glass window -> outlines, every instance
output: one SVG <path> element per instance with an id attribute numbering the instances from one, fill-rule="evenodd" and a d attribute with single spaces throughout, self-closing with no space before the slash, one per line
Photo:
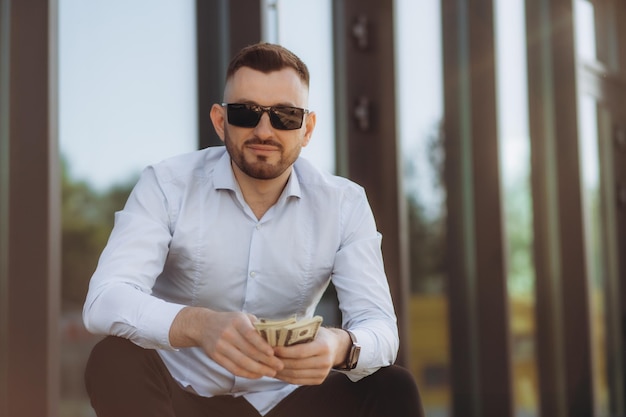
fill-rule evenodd
<path id="1" fill-rule="evenodd" d="M 59 4 L 59 133 L 63 164 L 62 205 L 63 220 L 62 231 L 62 274 L 61 361 L 61 417 L 93 416 L 83 388 L 84 364 L 91 348 L 98 338 L 87 333 L 82 325 L 81 310 L 88 282 L 112 227 L 114 211 L 121 209 L 129 192 L 142 168 L 170 156 L 197 148 L 195 32 L 195 2 L 191 0 L 173 2 L 162 0 L 124 2 L 61 0 Z"/>
<path id="2" fill-rule="evenodd" d="M 397 124 L 403 177 L 402 181 L 409 219 L 410 281 L 411 294 L 409 298 L 408 317 L 410 341 L 410 359 L 411 369 L 418 382 L 427 416 L 448 416 L 451 409 L 450 401 L 448 320 L 444 260 L 445 254 L 446 192 L 443 181 L 443 165 L 444 161 L 442 128 L 443 114 L 443 97 L 440 0 L 425 0 L 417 2 L 410 0 L 396 0 L 395 8 Z"/>
<path id="3" fill-rule="evenodd" d="M 593 4 L 588 0 L 575 0 L 574 3 L 575 35 L 576 47 L 578 57 L 585 60 L 595 61 L 597 56 L 596 50 L 595 21 L 595 12 Z"/>
<path id="4" fill-rule="evenodd" d="M 501 173 L 507 268 L 507 283 L 510 308 L 510 322 L 513 374 L 514 402 L 517 416 L 538 416 L 538 390 L 535 351 L 534 281 L 535 275 L 532 252 L 533 243 L 532 196 L 530 185 L 530 141 L 528 121 L 528 106 L 526 68 L 525 20 L 524 0 L 495 0 L 494 4 L 496 51 L 498 129 Z"/>
<path id="5" fill-rule="evenodd" d="M 611 396 L 621 396 L 621 377 L 619 369 L 622 353 L 614 345 L 621 332 L 620 318 L 614 292 L 617 270 L 614 255 L 616 238 L 614 234 L 613 177 L 611 149 L 611 137 L 610 110 L 603 106 L 608 103 L 602 95 L 603 91 L 593 88 L 594 82 L 589 83 L 590 77 L 601 77 L 584 66 L 579 66 L 578 126 L 584 230 L 587 272 L 590 303 L 592 372 L 595 414 L 600 417 L 611 415 L 618 411 L 610 409 L 623 400 Z M 596 60 L 597 33 L 595 4 L 587 0 L 576 0 L 574 4 L 576 45 L 576 54 L 584 62 Z"/>
<path id="6" fill-rule="evenodd" d="M 607 372 L 607 328 L 606 324 L 607 316 L 605 288 L 608 284 L 608 276 L 609 266 L 606 262 L 606 243 L 603 222 L 604 207 L 601 189 L 601 177 L 599 152 L 598 121 L 598 110 L 595 97 L 583 94 L 579 98 L 579 116 L 581 179 L 582 184 L 585 242 L 591 313 L 591 341 L 593 372 L 593 385 L 596 415 L 600 417 L 610 415 L 609 402 L 609 392 Z"/>
<path id="7" fill-rule="evenodd" d="M 303 149 L 302 155 L 324 170 L 331 172 L 335 172 L 335 134 L 332 27 L 332 4 L 330 0 L 318 0 L 304 3 L 300 0 L 264 0 L 265 6 L 269 9 L 265 14 L 264 35 L 267 41 L 280 44 L 291 50 L 305 62 L 311 74 L 310 87 L 309 108 L 317 114 L 317 124 L 311 141 L 307 147 Z"/>

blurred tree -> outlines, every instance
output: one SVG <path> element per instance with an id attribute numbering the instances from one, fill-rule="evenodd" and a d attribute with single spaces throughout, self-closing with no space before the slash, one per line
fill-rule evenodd
<path id="1" fill-rule="evenodd" d="M 86 293 L 89 280 L 94 271 L 101 252 L 105 245 L 113 225 L 115 211 L 120 210 L 123 206 L 133 186 L 134 181 L 120 185 L 116 185 L 102 192 L 95 191 L 86 181 L 75 180 L 70 177 L 67 162 L 63 158 L 62 163 L 62 307 L 64 311 L 70 310 L 81 309 Z"/>
<path id="2" fill-rule="evenodd" d="M 408 209 L 410 265 L 411 276 L 410 285 L 412 293 L 431 294 L 443 294 L 445 287 L 445 230 L 446 214 L 445 185 L 443 179 L 443 171 L 445 162 L 443 144 L 444 137 L 441 122 L 437 122 L 433 127 L 430 133 L 423 140 L 425 146 L 421 146 L 417 140 L 414 152 L 404 152 L 404 180 L 406 187 L 406 194 Z M 416 152 L 425 152 L 425 155 L 416 156 Z M 427 161 L 427 164 L 420 165 L 420 161 Z"/>

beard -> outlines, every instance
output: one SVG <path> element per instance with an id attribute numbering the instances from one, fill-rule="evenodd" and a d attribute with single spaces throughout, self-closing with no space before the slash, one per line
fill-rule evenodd
<path id="1" fill-rule="evenodd" d="M 285 150 L 284 146 L 280 143 L 271 139 L 267 140 L 262 140 L 256 137 L 244 141 L 241 148 L 237 148 L 231 139 L 227 129 L 224 132 L 224 142 L 231 159 L 243 173 L 252 178 L 263 180 L 270 180 L 278 177 L 294 164 L 299 156 L 301 147 L 297 146 L 289 150 Z M 266 156 L 252 156 L 253 160 L 246 159 L 243 149 L 249 144 L 265 144 L 274 146 L 279 150 L 280 156 L 279 160 L 271 164 Z"/>

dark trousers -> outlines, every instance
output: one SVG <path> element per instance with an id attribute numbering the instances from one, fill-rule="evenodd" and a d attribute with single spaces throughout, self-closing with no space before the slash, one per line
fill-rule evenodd
<path id="1" fill-rule="evenodd" d="M 123 338 L 107 337 L 94 347 L 88 362 L 85 375 L 86 386 L 93 407 L 99 417 L 175 417 L 260 417 L 259 413 L 242 397 L 236 398 L 226 395 L 207 398 L 190 393 L 184 390 L 175 382 L 156 351 L 142 348 Z M 336 416 L 383 417 L 424 417 L 416 382 L 407 370 L 398 366 L 388 366 L 357 382 L 352 382 L 343 374 L 334 372 L 320 385 L 299 387 L 268 413 L 266 417 L 331 417 Z"/>

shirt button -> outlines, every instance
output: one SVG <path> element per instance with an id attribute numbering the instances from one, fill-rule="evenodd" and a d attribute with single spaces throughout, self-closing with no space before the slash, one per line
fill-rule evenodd
<path id="1" fill-rule="evenodd" d="M 261 225 L 259 224 L 256 225 L 256 230 L 260 230 L 261 229 Z"/>
<path id="2" fill-rule="evenodd" d="M 250 274 L 249 274 L 251 278 L 254 278 L 256 276 L 256 272 L 255 271 L 251 271 Z"/>

